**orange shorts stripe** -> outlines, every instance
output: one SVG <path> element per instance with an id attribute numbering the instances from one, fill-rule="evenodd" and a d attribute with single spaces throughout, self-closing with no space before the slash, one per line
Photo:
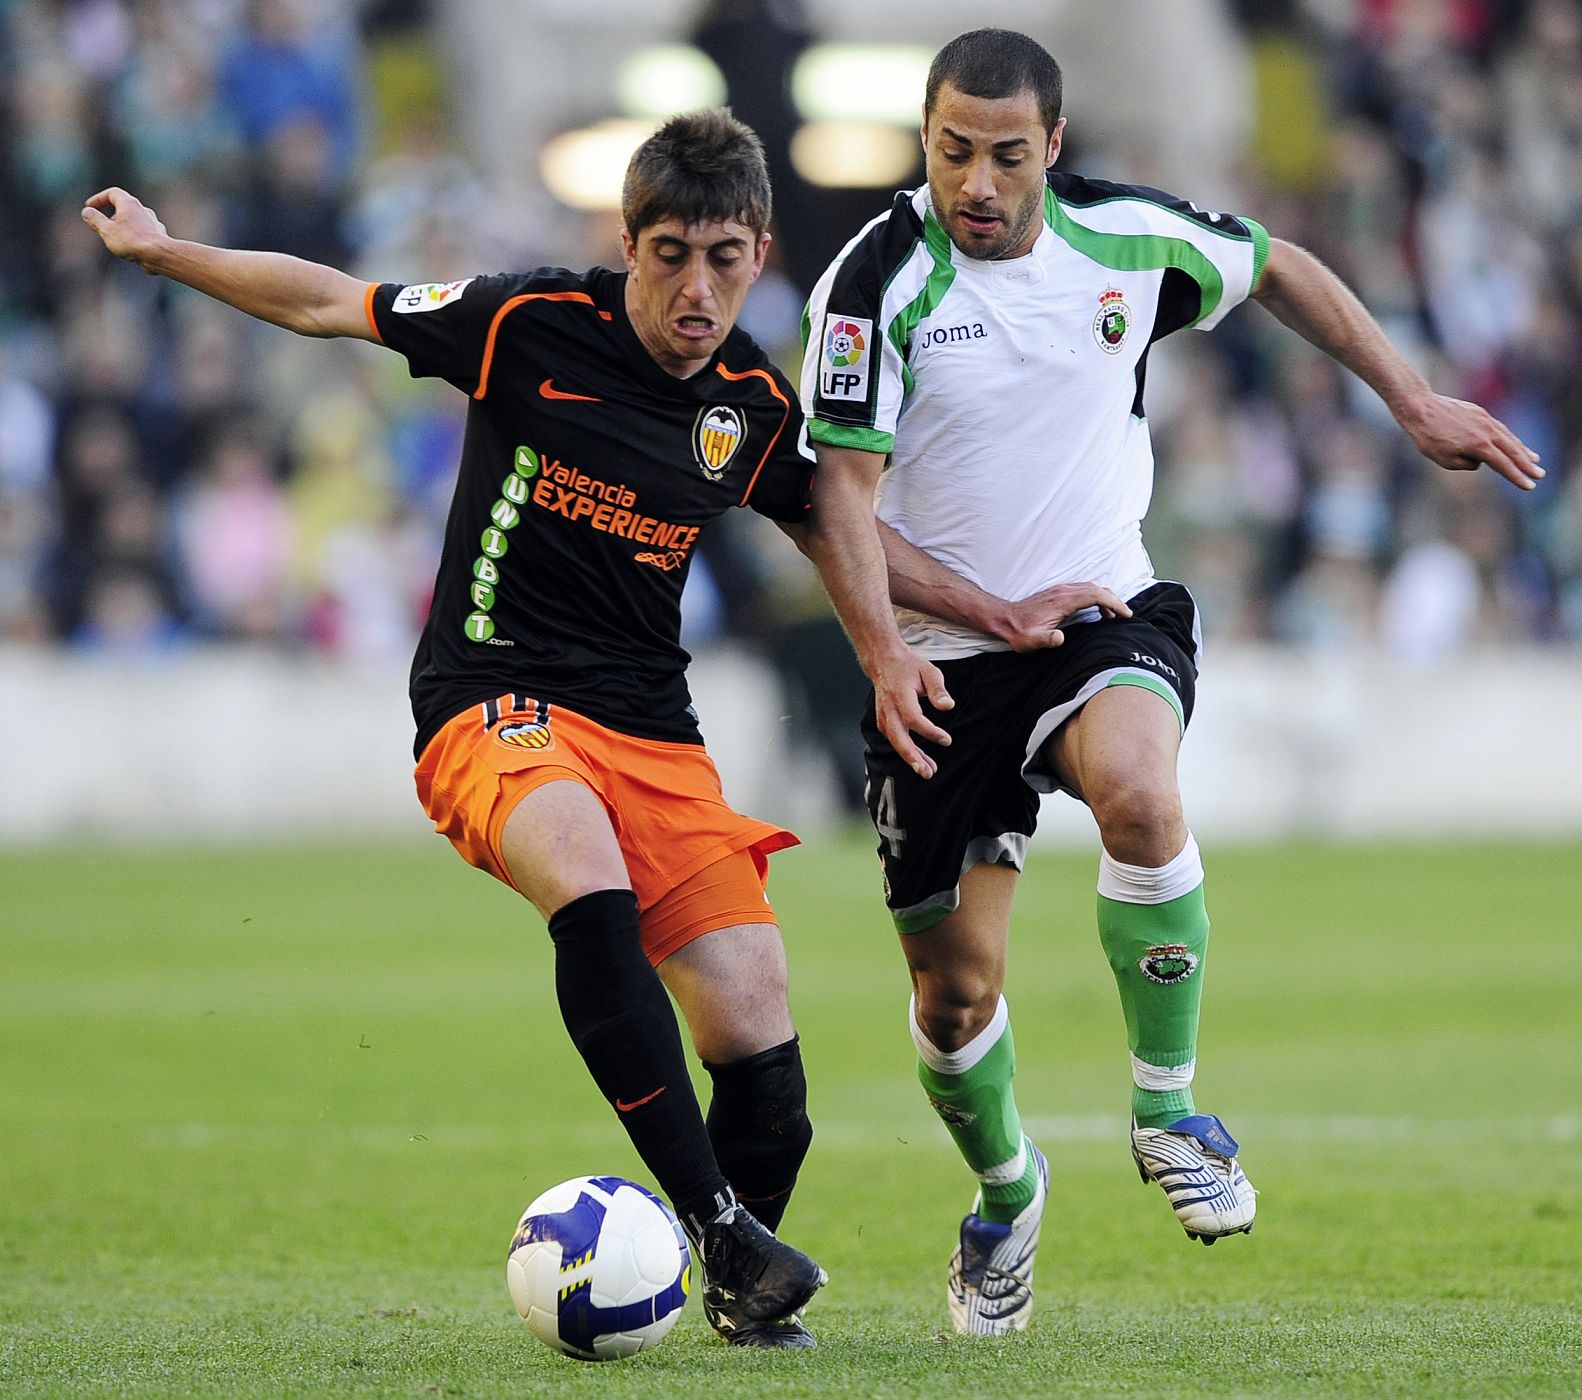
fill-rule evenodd
<path id="1" fill-rule="evenodd" d="M 648 933 L 652 923 L 666 955 L 699 934 L 740 922 L 775 922 L 762 894 L 768 854 L 799 842 L 791 831 L 738 814 L 725 801 L 715 767 L 702 746 L 640 739 L 613 731 L 559 705 L 541 706 L 531 698 L 507 695 L 456 714 L 427 744 L 414 773 L 419 799 L 438 832 L 446 836 L 467 861 L 515 888 L 501 854 L 500 838 L 511 811 L 529 793 L 548 782 L 567 778 L 581 783 L 597 796 L 609 815 L 644 922 L 644 947 L 653 959 L 658 948 Z M 748 894 L 740 872 L 710 881 L 732 917 L 710 923 L 716 916 L 703 911 L 692 888 L 676 904 L 660 908 L 668 896 L 717 863 L 738 852 L 748 853 L 757 875 L 756 894 Z M 754 914 L 752 920 L 734 917 L 745 909 Z"/>

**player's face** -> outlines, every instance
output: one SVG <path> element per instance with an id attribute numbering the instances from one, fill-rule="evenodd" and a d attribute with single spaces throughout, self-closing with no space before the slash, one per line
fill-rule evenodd
<path id="1" fill-rule="evenodd" d="M 935 210 L 955 246 L 968 257 L 984 260 L 1018 257 L 1030 251 L 1041 227 L 1046 170 L 1058 157 L 1064 124 L 1062 117 L 1052 134 L 1044 128 L 1035 94 L 1030 88 L 1002 99 L 973 98 L 947 82 L 942 86 L 922 128 L 926 171 Z"/>
<path id="2" fill-rule="evenodd" d="M 660 366 L 676 377 L 687 378 L 703 368 L 735 324 L 748 291 L 761 272 L 770 239 L 735 221 L 687 224 L 674 217 L 643 229 L 636 240 L 624 229 L 622 239 L 628 274 L 626 306 L 635 331 Z"/>

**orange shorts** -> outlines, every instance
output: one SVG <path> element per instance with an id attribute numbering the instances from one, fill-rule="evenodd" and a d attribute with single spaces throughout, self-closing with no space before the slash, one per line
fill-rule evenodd
<path id="1" fill-rule="evenodd" d="M 472 864 L 516 889 L 501 853 L 500 840 L 508 817 L 522 798 L 547 782 L 569 779 L 580 783 L 598 796 L 612 823 L 639 906 L 644 950 L 655 965 L 701 934 L 740 923 L 776 923 L 764 889 L 768 854 L 799 843 L 791 831 L 737 814 L 725 801 L 715 766 L 701 745 L 639 739 L 606 728 L 573 711 L 518 695 L 506 695 L 456 714 L 425 746 L 414 775 L 420 801 L 436 828 Z"/>

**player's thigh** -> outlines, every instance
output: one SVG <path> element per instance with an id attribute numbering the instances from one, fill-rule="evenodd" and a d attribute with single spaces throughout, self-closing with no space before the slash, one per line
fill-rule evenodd
<path id="1" fill-rule="evenodd" d="M 1052 736 L 1046 748 L 1046 759 L 1064 785 L 1077 794 L 1092 810 L 1107 848 L 1116 859 L 1139 865 L 1162 865 L 1179 852 L 1186 833 L 1177 777 L 1181 729 L 1178 714 L 1168 701 L 1151 689 L 1123 684 L 1103 688 Z"/>
<path id="2" fill-rule="evenodd" d="M 691 940 L 659 964 L 659 973 L 679 1006 L 700 1059 L 712 1063 L 729 1063 L 789 1041 L 795 1033 L 787 999 L 786 957 L 778 925 L 772 923 L 737 924 L 717 929 Z"/>
<path id="3" fill-rule="evenodd" d="M 1051 739 L 1045 751 L 1059 777 L 1086 801 L 1094 790 L 1133 783 L 1151 787 L 1174 787 L 1181 739 L 1180 719 L 1168 702 L 1150 690 L 1128 685 L 1112 685 L 1091 698 Z"/>
<path id="4" fill-rule="evenodd" d="M 581 782 L 568 778 L 546 782 L 519 798 L 506 820 L 500 836 L 500 852 L 515 885 L 547 919 L 572 900 L 599 890 L 630 887 L 625 861 L 608 814 L 601 800 Z"/>

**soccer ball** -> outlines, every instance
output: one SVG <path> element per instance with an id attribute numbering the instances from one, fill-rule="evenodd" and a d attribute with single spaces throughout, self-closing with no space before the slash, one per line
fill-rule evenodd
<path id="1" fill-rule="evenodd" d="M 507 1282 L 513 1302 L 530 1331 L 544 1343 L 570 1356 L 589 1361 L 617 1359 L 657 1345 L 674 1325 L 686 1301 L 690 1280 L 690 1256 L 686 1236 L 672 1211 L 658 1196 L 628 1180 L 611 1176 L 575 1178 L 548 1189 L 527 1207 L 512 1238 L 507 1265 Z"/>

